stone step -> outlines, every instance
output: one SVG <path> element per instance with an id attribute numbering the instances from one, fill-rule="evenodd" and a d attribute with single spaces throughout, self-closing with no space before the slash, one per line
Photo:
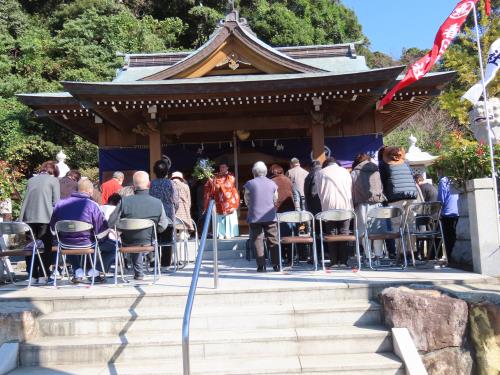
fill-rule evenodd
<path id="1" fill-rule="evenodd" d="M 240 306 L 229 306 L 205 308 L 199 304 L 194 306 L 191 321 L 191 330 L 244 329 L 290 328 L 299 327 L 340 326 L 354 325 L 361 326 L 381 324 L 380 305 L 374 302 L 370 303 L 363 301 L 352 301 L 343 303 L 319 303 L 247 306 L 243 311 Z M 128 333 L 143 332 L 163 332 L 180 331 L 184 312 L 181 308 L 158 308 L 116 309 L 80 311 L 59 311 L 42 316 L 39 320 L 39 332 L 43 336 L 106 335 L 119 334 L 126 328 Z"/>
<path id="2" fill-rule="evenodd" d="M 286 329 L 215 331 L 193 330 L 190 339 L 190 352 L 192 358 L 219 358 L 223 362 L 230 352 L 234 355 L 242 352 L 247 356 L 273 357 L 299 355 L 345 354 L 386 352 L 393 351 L 389 332 L 382 326 L 371 327 L 325 327 Z M 74 364 L 113 363 L 138 360 L 147 361 L 159 358 L 169 359 L 182 358 L 181 339 L 179 332 L 162 333 L 128 334 L 125 329 L 120 336 L 100 336 L 45 337 L 22 344 L 20 352 L 20 362 L 22 366 L 39 366 L 59 364 Z"/>
<path id="3" fill-rule="evenodd" d="M 218 249 L 218 255 L 217 253 L 218 259 L 219 261 L 237 259 L 245 259 L 246 253 L 244 249 L 243 250 L 239 249 Z M 206 260 L 213 260 L 213 255 L 214 255 L 213 251 L 207 250 L 205 250 L 203 259 Z"/>
<path id="4" fill-rule="evenodd" d="M 120 287 L 107 286 L 99 288 L 79 288 L 76 294 L 73 287 L 54 290 L 49 287 L 32 292 L 40 294 L 30 297 L 14 297 L 10 296 L 0 297 L 0 304 L 5 307 L 13 305 L 17 308 L 36 309 L 45 314 L 52 312 L 77 310 L 78 311 L 115 309 L 126 308 L 149 308 L 162 307 L 166 309 L 185 308 L 187 292 L 186 288 L 172 288 L 168 289 L 152 285 L 140 286 L 125 285 Z M 348 301 L 359 300 L 368 301 L 375 298 L 382 287 L 363 284 L 349 284 L 333 281 L 331 285 L 319 286 L 306 286 L 274 287 L 270 281 L 266 288 L 244 289 L 224 289 L 216 290 L 208 288 L 198 288 L 194 306 L 214 307 L 221 306 L 240 306 L 243 310 L 246 306 L 257 305 L 306 304 L 321 301 L 332 301 L 332 305 Z"/>
<path id="5" fill-rule="evenodd" d="M 281 357 L 247 357 L 237 358 L 233 357 L 222 360 L 220 358 L 199 360 L 193 359 L 191 363 L 191 375 L 264 375 L 268 374 L 279 375 L 297 374 L 308 375 L 324 375 L 328 374 L 347 375 L 404 375 L 404 369 L 400 360 L 392 354 L 386 353 L 362 353 L 362 354 L 279 356 Z M 56 365 L 48 367 L 22 367 L 14 371 L 10 375 L 125 375 L 178 375 L 182 373 L 182 361 L 180 357 L 172 360 L 159 360 L 127 362 L 114 364 L 68 365 Z"/>
<path id="6" fill-rule="evenodd" d="M 221 239 L 217 240 L 217 246 L 219 251 L 229 250 L 238 251 L 236 250 L 245 252 L 247 240 L 248 240 L 248 236 L 243 237 L 239 237 L 227 240 L 223 240 Z M 213 240 L 207 238 L 205 252 L 212 252 L 213 248 Z"/>

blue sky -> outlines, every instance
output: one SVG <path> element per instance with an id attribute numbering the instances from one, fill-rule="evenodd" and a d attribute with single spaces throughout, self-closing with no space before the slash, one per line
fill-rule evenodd
<path id="1" fill-rule="evenodd" d="M 372 51 L 381 51 L 395 58 L 399 58 L 403 48 L 416 47 L 423 49 L 428 49 L 432 47 L 435 36 L 439 28 L 460 0 L 341 0 L 345 5 L 354 10 L 363 28 L 363 32 L 370 39 Z"/>

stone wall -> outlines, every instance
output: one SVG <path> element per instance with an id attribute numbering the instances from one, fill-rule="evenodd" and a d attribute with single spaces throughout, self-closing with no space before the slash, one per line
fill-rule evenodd
<path id="1" fill-rule="evenodd" d="M 471 375 L 473 362 L 471 354 L 467 347 L 466 335 L 468 319 L 468 310 L 467 303 L 459 299 L 450 297 L 436 290 L 428 289 L 412 289 L 405 287 L 391 287 L 382 291 L 380 298 L 383 305 L 384 323 L 390 328 L 408 328 L 416 347 L 420 354 L 429 375 L 443 375 L 447 374 L 464 375 Z"/>
<path id="2" fill-rule="evenodd" d="M 457 240 L 453 252 L 453 258 L 455 262 L 467 265 L 472 267 L 472 262 L 471 239 L 469 221 L 469 214 L 467 196 L 466 192 L 459 195 L 459 213 L 460 217 L 457 226 Z"/>
<path id="3" fill-rule="evenodd" d="M 37 319 L 39 313 L 36 309 L 19 307 L 20 308 L 8 308 L 0 310 L 0 345 L 6 342 L 15 341 L 20 343 L 38 336 L 39 330 Z"/>

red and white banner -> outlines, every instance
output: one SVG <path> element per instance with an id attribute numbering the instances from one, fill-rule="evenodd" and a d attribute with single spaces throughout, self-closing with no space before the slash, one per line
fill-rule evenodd
<path id="1" fill-rule="evenodd" d="M 380 109 L 389 103 L 392 99 L 396 92 L 418 80 L 428 73 L 437 60 L 441 57 L 459 32 L 462 25 L 478 0 L 461 0 L 456 6 L 450 15 L 441 26 L 435 38 L 433 47 L 431 51 L 412 65 L 409 69 L 404 78 L 383 97 L 378 104 L 377 108 Z"/>

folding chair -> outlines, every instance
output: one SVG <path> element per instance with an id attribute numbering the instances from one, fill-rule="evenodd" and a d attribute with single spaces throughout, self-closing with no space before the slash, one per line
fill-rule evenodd
<path id="1" fill-rule="evenodd" d="M 184 268 L 189 262 L 189 247 L 188 243 L 189 239 L 189 232 L 186 224 L 180 217 L 175 217 L 175 224 L 176 224 L 175 228 L 176 248 L 175 246 L 176 253 L 175 258 L 180 260 L 177 263 L 181 263 L 180 257 L 177 253 L 177 245 L 179 239 L 181 243 L 180 255 L 182 253 L 182 246 L 184 249 L 184 260 L 181 268 Z M 183 236 L 182 238 L 178 237 L 181 233 Z"/>
<path id="2" fill-rule="evenodd" d="M 23 222 L 0 222 L 0 236 L 6 235 L 29 234 L 33 244 L 31 250 L 23 249 L 0 249 L 0 258 L 9 276 L 12 283 L 15 284 L 15 282 L 11 272 L 9 272 L 9 268 L 5 258 L 11 256 L 31 256 L 28 287 L 31 287 L 35 256 L 38 256 L 41 267 L 45 277 L 47 278 L 47 274 L 42 262 L 41 255 L 45 250 L 40 250 L 37 245 L 37 241 L 31 228 L 29 225 Z"/>
<path id="3" fill-rule="evenodd" d="M 123 254 L 137 254 L 154 252 L 154 284 L 161 275 L 159 267 L 159 249 L 155 221 L 148 219 L 134 219 L 126 218 L 124 219 L 120 219 L 118 223 L 115 227 L 115 231 L 117 235 L 115 242 L 115 267 L 114 284 L 117 285 L 118 267 L 120 270 L 122 281 L 127 282 L 125 279 L 123 270 L 124 264 Z M 150 245 L 137 245 L 125 246 L 121 240 L 122 234 L 128 232 L 135 232 L 149 229 L 150 227 L 152 231 L 151 236 L 152 236 Z"/>
<path id="4" fill-rule="evenodd" d="M 104 269 L 103 263 L 99 248 L 99 244 L 92 224 L 80 221 L 72 220 L 62 220 L 55 223 L 55 231 L 57 242 L 57 249 L 55 269 L 56 271 L 58 269 L 59 259 L 62 259 L 63 265 L 63 270 L 62 277 L 64 277 L 64 270 L 69 278 L 69 274 L 66 261 L 66 256 L 69 255 L 83 256 L 83 267 L 84 277 L 86 274 L 86 268 L 87 258 L 89 259 L 92 269 L 96 270 L 97 260 L 98 255 L 103 271 Z M 94 242 L 88 245 L 81 246 L 65 243 L 61 240 L 61 233 L 71 233 L 86 232 L 90 232 Z M 95 276 L 95 272 L 93 272 L 91 279 L 91 286 L 94 286 Z M 57 287 L 57 277 L 54 277 L 54 287 Z"/>
<path id="5" fill-rule="evenodd" d="M 394 240 L 399 239 L 403 254 L 403 270 L 407 268 L 406 248 L 404 238 L 403 209 L 396 207 L 379 207 L 377 208 L 372 208 L 367 214 L 367 221 L 365 227 L 365 249 L 367 249 L 369 266 L 372 270 L 377 270 L 373 266 L 372 262 L 371 249 L 372 241 L 377 240 L 385 240 L 390 239 Z"/>
<path id="6" fill-rule="evenodd" d="M 194 258 L 196 259 L 199 247 L 199 237 L 198 228 L 196 223 L 192 218 L 191 220 L 191 224 L 193 225 L 194 231 L 195 250 Z"/>
<path id="7" fill-rule="evenodd" d="M 356 246 L 356 253 L 358 261 L 358 269 L 361 270 L 361 258 L 359 244 L 359 235 L 357 225 L 357 216 L 354 210 L 344 209 L 331 209 L 333 210 L 324 211 L 317 214 L 315 219 L 319 221 L 320 231 L 321 251 L 323 271 L 326 271 L 324 255 L 324 243 L 341 242 L 355 242 Z M 324 235 L 323 230 L 323 223 L 331 221 L 340 221 L 351 220 L 354 219 L 354 227 L 353 234 L 342 234 L 336 235 L 330 234 Z"/>
<path id="8" fill-rule="evenodd" d="M 313 257 L 314 261 L 314 268 L 317 272 L 317 259 L 316 248 L 314 215 L 307 211 L 288 211 L 290 212 L 278 213 L 277 215 L 278 237 L 279 263 L 280 271 L 282 271 L 282 245 L 292 244 L 292 250 L 291 257 L 293 268 L 294 250 L 295 244 L 312 244 Z M 281 236 L 280 223 L 290 223 L 294 224 L 305 223 L 309 223 L 309 232 L 302 235 Z"/>
<path id="9" fill-rule="evenodd" d="M 442 206 L 441 202 L 433 202 L 413 203 L 407 206 L 405 214 L 405 219 L 404 230 L 408 237 L 409 246 L 412 257 L 413 264 L 415 267 L 415 262 L 412 237 L 414 237 L 416 241 L 421 240 L 427 240 L 431 242 L 431 246 L 435 251 L 435 260 L 438 261 L 438 250 L 441 246 L 443 250 L 443 257 L 447 260 L 447 254 L 443 238 L 444 238 L 440 217 Z M 436 239 L 439 238 L 439 243 L 436 247 Z M 429 261 L 429 252 L 426 257 Z M 420 227 L 425 225 L 425 230 Z"/>

